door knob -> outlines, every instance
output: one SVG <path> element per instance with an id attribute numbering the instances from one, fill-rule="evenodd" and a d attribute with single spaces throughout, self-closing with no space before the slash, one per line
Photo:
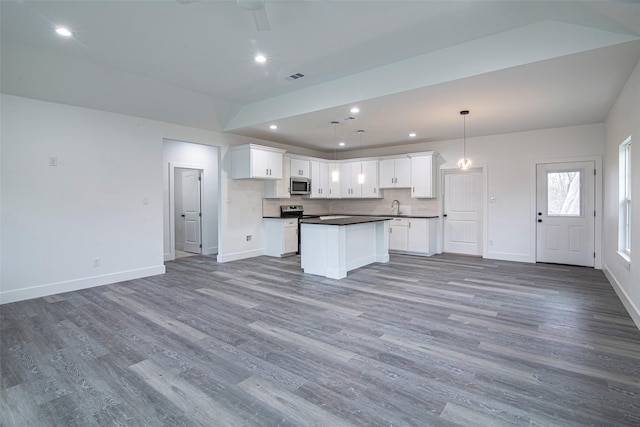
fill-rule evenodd
<path id="1" fill-rule="evenodd" d="M 180 216 L 184 218 L 185 216 L 185 214 L 183 214 Z"/>
<path id="2" fill-rule="evenodd" d="M 443 214 L 443 217 L 447 217 L 447 214 Z"/>
<path id="3" fill-rule="evenodd" d="M 541 223 L 543 222 L 542 219 L 538 219 L 538 222 Z"/>

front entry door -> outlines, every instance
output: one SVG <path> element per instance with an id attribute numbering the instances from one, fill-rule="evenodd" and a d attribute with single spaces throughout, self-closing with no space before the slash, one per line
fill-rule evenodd
<path id="1" fill-rule="evenodd" d="M 595 164 L 592 160 L 585 162 L 555 163 L 537 164 L 537 205 L 536 216 L 537 248 L 536 261 L 541 262 L 565 264 L 593 267 L 595 255 Z"/>
<path id="2" fill-rule="evenodd" d="M 482 172 L 479 168 L 465 171 L 457 172 L 446 172 L 444 176 L 444 242 L 443 246 L 444 252 L 468 255 L 482 255 L 482 211 L 483 185 Z"/>
<path id="3" fill-rule="evenodd" d="M 182 205 L 183 211 L 182 216 L 184 220 L 184 251 L 194 253 L 201 253 L 201 191 L 200 184 L 201 182 L 199 170 L 182 170 Z"/>

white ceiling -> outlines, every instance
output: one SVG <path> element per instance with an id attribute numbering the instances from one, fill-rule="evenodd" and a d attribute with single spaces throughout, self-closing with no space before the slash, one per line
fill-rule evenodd
<path id="1" fill-rule="evenodd" d="M 0 86 L 3 93 L 77 105 L 232 133 L 332 152 L 338 139 L 347 141 L 347 149 L 457 138 L 461 137 L 462 121 L 458 111 L 468 108 L 467 136 L 473 136 L 602 122 L 640 56 L 640 2 L 527 1 L 390 1 L 266 0 L 271 31 L 257 32 L 251 14 L 232 1 L 70 1 L 4 1 L 0 2 L 2 63 Z M 66 25 L 75 32 L 73 39 L 63 40 L 52 32 L 55 25 Z M 266 65 L 254 64 L 253 57 L 258 50 L 269 57 Z M 306 77 L 291 82 L 285 77 L 300 72 Z M 361 108 L 359 115 L 348 113 L 353 104 Z M 332 120 L 340 121 L 334 138 Z M 278 123 L 278 131 L 268 130 L 270 123 Z M 361 140 L 355 131 L 365 129 Z M 408 132 L 419 134 L 410 140 Z M 352 114 L 356 120 L 343 120 Z"/>

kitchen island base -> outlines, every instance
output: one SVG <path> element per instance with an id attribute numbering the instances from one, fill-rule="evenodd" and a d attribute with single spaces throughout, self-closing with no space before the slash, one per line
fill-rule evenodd
<path id="1" fill-rule="evenodd" d="M 388 244 L 389 220 L 379 220 L 369 222 L 346 225 L 336 225 L 312 223 L 301 223 L 301 265 L 305 273 L 323 276 L 334 279 L 341 279 L 347 276 L 347 272 L 375 262 L 385 263 L 389 261 Z"/>

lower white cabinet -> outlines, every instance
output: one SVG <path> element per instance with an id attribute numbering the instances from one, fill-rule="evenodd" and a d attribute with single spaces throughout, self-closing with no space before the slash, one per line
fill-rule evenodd
<path id="1" fill-rule="evenodd" d="M 264 218 L 265 234 L 265 255 L 277 257 L 281 257 L 297 253 L 298 249 L 298 218 Z"/>
<path id="2" fill-rule="evenodd" d="M 413 254 L 430 256 L 436 253 L 436 235 L 437 219 L 433 218 L 395 218 L 390 222 L 389 233 L 389 251 L 404 252 Z"/>
<path id="3" fill-rule="evenodd" d="M 389 251 L 407 251 L 408 245 L 408 228 L 409 222 L 408 218 L 395 218 L 390 221 L 389 234 Z"/>

